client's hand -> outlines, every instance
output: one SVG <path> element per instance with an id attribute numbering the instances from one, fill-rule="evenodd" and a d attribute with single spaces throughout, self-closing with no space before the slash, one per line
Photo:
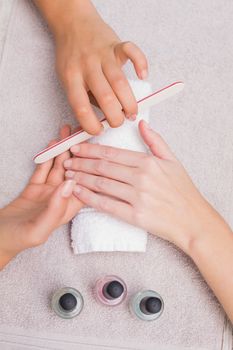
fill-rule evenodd
<path id="1" fill-rule="evenodd" d="M 157 133 L 147 127 L 146 122 L 140 122 L 139 127 L 142 138 L 149 147 L 153 155 L 87 143 L 72 147 L 71 151 L 77 158 L 70 159 L 64 162 L 66 169 L 71 169 L 65 173 L 67 177 L 75 179 L 78 185 L 75 189 L 75 196 L 88 205 L 116 216 L 123 220 L 140 227 L 153 234 L 158 234 L 163 238 L 173 242 L 187 252 L 190 240 L 193 234 L 200 231 L 205 222 L 206 213 L 215 217 L 217 216 L 216 212 L 210 207 L 195 187 L 185 170 L 164 141 Z"/>
<path id="2" fill-rule="evenodd" d="M 0 268 L 7 264 L 13 257 L 26 248 L 33 247 L 44 243 L 52 232 L 59 226 L 68 222 L 73 218 L 83 205 L 80 201 L 75 198 L 72 194 L 74 183 L 72 180 L 64 181 L 64 169 L 63 164 L 64 160 L 70 157 L 69 152 L 65 152 L 56 158 L 40 165 L 38 165 L 28 184 L 22 193 L 12 202 L 4 208 L 0 210 Z M 70 128 L 66 126 L 61 129 L 61 139 L 70 135 Z M 55 141 L 50 143 L 51 146 Z"/>
<path id="3" fill-rule="evenodd" d="M 183 167 L 160 136 L 148 127 L 142 120 L 139 125 L 140 133 L 144 141 L 149 147 L 152 155 L 98 145 L 88 144 L 77 145 L 71 148 L 72 153 L 77 157 L 65 161 L 66 173 L 67 178 L 75 179 L 78 184 L 74 190 L 76 197 L 84 203 L 97 209 L 111 214 L 132 224 L 140 226 L 148 231 L 174 243 L 192 258 L 222 304 L 231 320 L 233 320 L 233 300 L 232 296 L 233 284 L 233 236 L 230 228 L 221 217 L 202 196 L 194 185 Z"/>

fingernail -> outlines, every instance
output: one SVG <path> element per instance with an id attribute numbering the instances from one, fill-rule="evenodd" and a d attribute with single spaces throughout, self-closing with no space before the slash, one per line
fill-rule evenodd
<path id="1" fill-rule="evenodd" d="M 149 124 L 144 120 L 145 121 L 143 121 L 145 125 L 148 130 L 152 130 Z"/>
<path id="2" fill-rule="evenodd" d="M 81 191 L 81 187 L 76 185 L 73 190 L 74 194 L 79 194 Z"/>
<path id="3" fill-rule="evenodd" d="M 137 114 L 134 114 L 127 117 L 127 118 L 132 121 L 135 121 L 137 117 Z"/>
<path id="4" fill-rule="evenodd" d="M 143 78 L 143 80 L 146 79 L 148 76 L 148 72 L 145 68 L 144 70 L 142 70 L 140 74 L 142 80 Z"/>
<path id="5" fill-rule="evenodd" d="M 66 160 L 64 162 L 64 167 L 66 168 L 70 168 L 72 165 L 72 160 L 70 159 Z"/>
<path id="6" fill-rule="evenodd" d="M 101 129 L 98 133 L 97 136 L 99 136 L 103 135 L 105 130 L 104 129 L 103 125 L 101 125 Z"/>
<path id="7" fill-rule="evenodd" d="M 71 147 L 71 149 L 70 149 L 72 153 L 78 153 L 80 150 L 80 146 L 78 145 L 74 145 L 76 146 Z"/>
<path id="8" fill-rule="evenodd" d="M 61 193 L 62 197 L 66 198 L 70 197 L 73 191 L 73 190 L 75 183 L 73 180 L 68 180 L 64 182 Z"/>
<path id="9" fill-rule="evenodd" d="M 65 177 L 72 179 L 74 178 L 75 172 L 70 170 L 69 170 L 65 172 Z"/>

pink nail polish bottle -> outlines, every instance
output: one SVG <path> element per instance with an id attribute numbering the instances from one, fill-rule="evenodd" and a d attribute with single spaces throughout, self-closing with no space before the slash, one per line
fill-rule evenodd
<path id="1" fill-rule="evenodd" d="M 127 293 L 127 287 L 125 283 L 122 279 L 118 277 L 113 275 L 109 275 L 102 278 L 98 280 L 97 281 L 95 285 L 95 293 L 97 301 L 105 305 L 110 306 L 115 306 L 121 304 L 126 297 Z"/>

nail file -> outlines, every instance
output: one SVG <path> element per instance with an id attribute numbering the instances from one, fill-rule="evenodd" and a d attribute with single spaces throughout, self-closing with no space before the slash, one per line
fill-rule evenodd
<path id="1" fill-rule="evenodd" d="M 70 149 L 74 145 L 85 141 L 94 136 L 89 134 L 82 129 L 75 133 L 51 146 L 46 148 L 34 156 L 33 161 L 38 164 L 45 162 L 49 160 Z M 184 87 L 184 82 L 175 82 L 137 101 L 138 105 L 138 112 L 141 112 L 151 107 L 181 91 Z M 104 131 L 111 127 L 110 126 L 105 118 L 99 120 L 102 124 Z"/>

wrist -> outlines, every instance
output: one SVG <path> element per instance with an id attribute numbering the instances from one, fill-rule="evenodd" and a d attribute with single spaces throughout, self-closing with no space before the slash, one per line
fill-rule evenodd
<path id="1" fill-rule="evenodd" d="M 0 272 L 3 267 L 9 263 L 9 261 L 13 259 L 17 254 L 17 253 L 12 251 L 11 248 L 8 243 L 9 243 L 9 235 L 10 231 L 9 228 L 11 220 L 9 216 L 8 209 L 8 205 L 7 207 L 0 209 Z"/>
<path id="2" fill-rule="evenodd" d="M 58 39 L 66 33 L 70 31 L 72 27 L 82 26 L 83 22 L 84 22 L 92 18 L 101 18 L 90 0 L 69 0 L 67 3 L 67 0 L 54 1 L 40 0 L 34 0 L 37 6 L 45 18 L 55 38 L 55 40 Z"/>
<path id="3" fill-rule="evenodd" d="M 190 230 L 188 237 L 188 241 L 186 247 L 186 253 L 195 263 L 199 259 L 199 255 L 203 253 L 204 255 L 207 250 L 215 249 L 221 242 L 225 238 L 232 234 L 231 228 L 229 226 L 220 215 L 219 213 L 214 210 L 210 205 L 209 208 L 196 218 L 196 223 Z"/>
<path id="4" fill-rule="evenodd" d="M 229 227 L 224 220 L 220 215 L 202 196 L 198 196 L 192 201 L 187 201 L 183 203 L 183 207 L 179 209 L 180 211 L 179 219 L 176 219 L 177 225 L 170 227 L 171 234 L 168 235 L 172 238 L 172 242 L 193 259 L 197 248 L 197 247 L 212 239 L 214 235 L 223 230 L 229 230 Z"/>

